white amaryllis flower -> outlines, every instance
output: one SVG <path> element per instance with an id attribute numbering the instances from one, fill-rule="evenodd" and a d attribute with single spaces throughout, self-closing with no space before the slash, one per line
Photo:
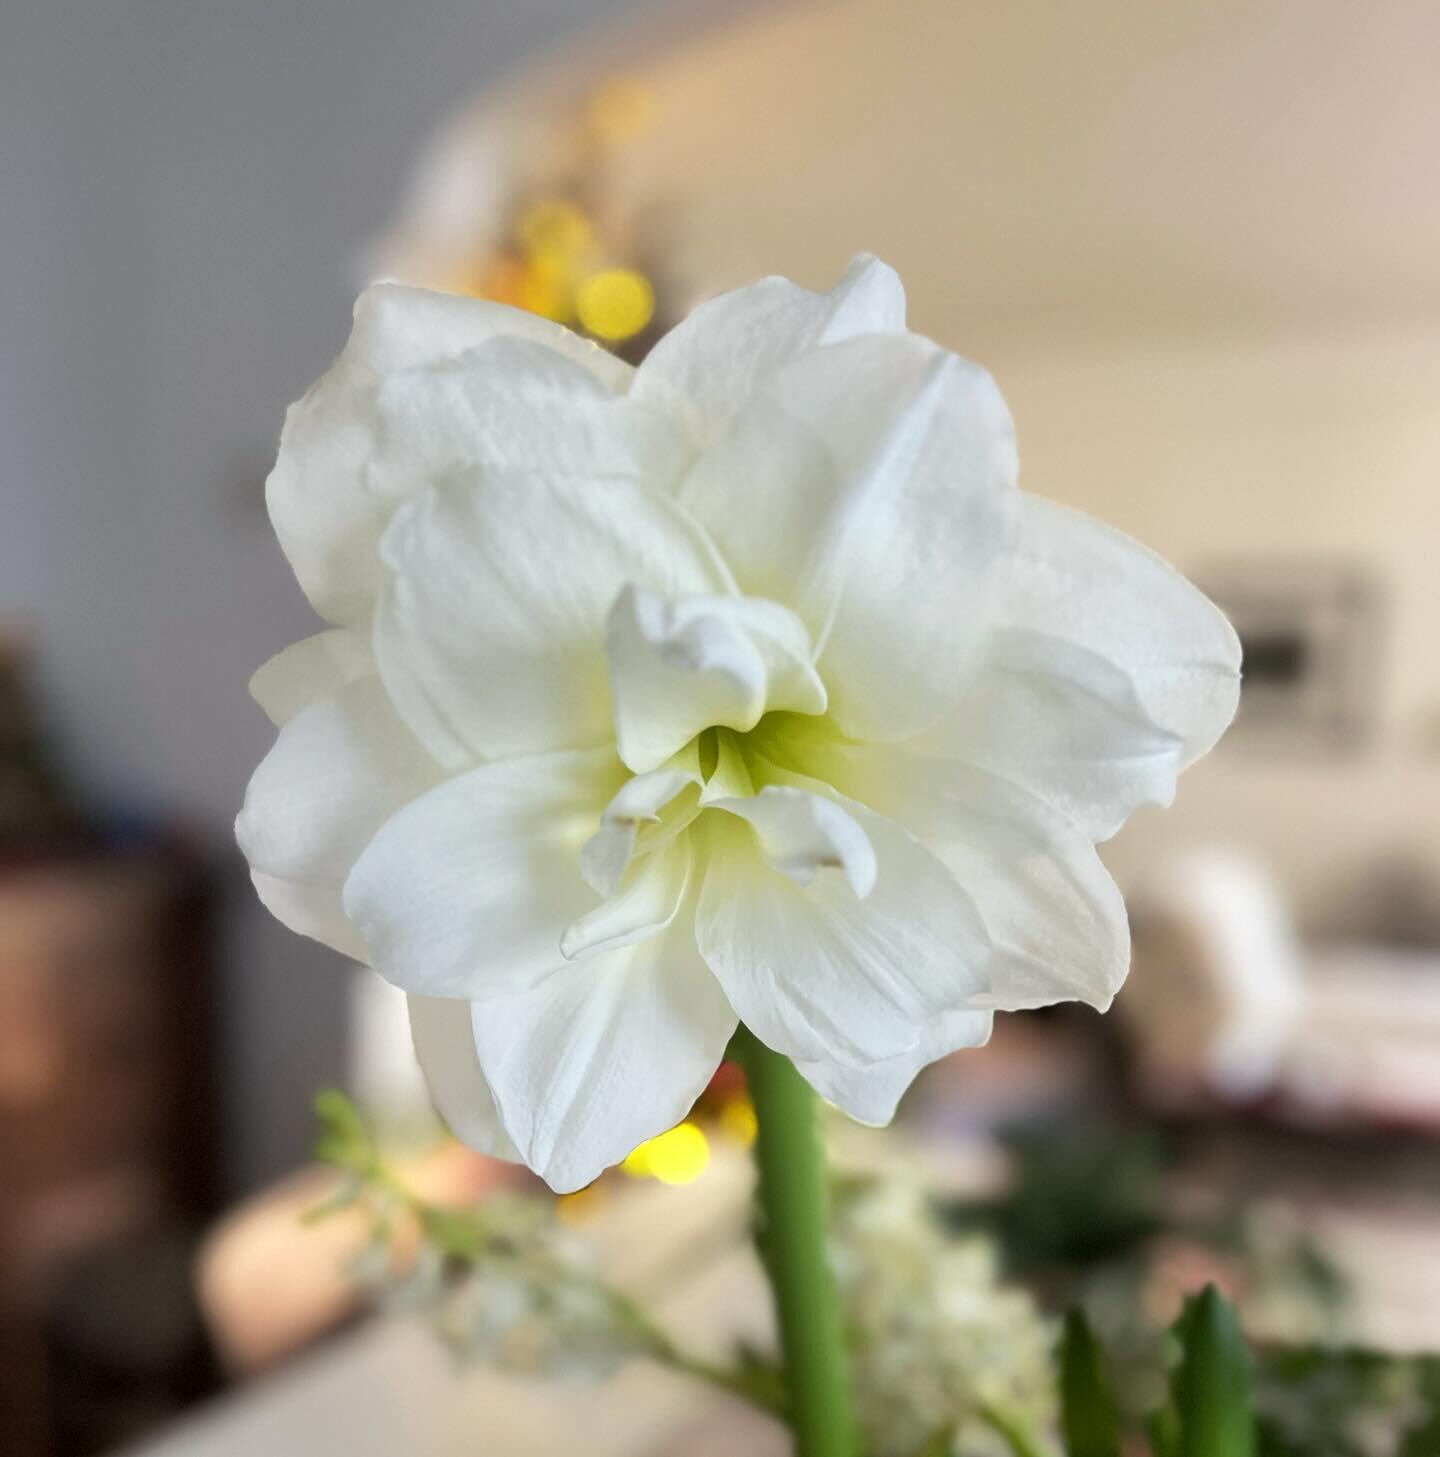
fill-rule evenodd
<path id="1" fill-rule="evenodd" d="M 774 277 L 702 305 L 635 370 L 554 325 L 493 303 L 380 284 L 363 295 L 342 357 L 289 415 L 267 497 L 277 533 L 311 602 L 333 627 L 284 651 L 257 673 L 252 690 L 281 730 L 249 788 L 237 831 L 263 901 L 284 923 L 365 961 L 409 993 L 416 1046 L 438 1107 L 461 1138 L 572 1190 L 683 1116 L 719 1062 L 738 1019 L 856 1119 L 882 1124 L 920 1066 L 987 1037 L 993 1013 L 1075 998 L 1106 1007 L 1128 966 L 1125 910 L 1094 849 L 1141 802 L 1168 802 L 1179 770 L 1212 746 L 1236 707 L 1239 646 L 1219 611 L 1165 563 L 1114 530 L 1017 490 L 1013 426 L 989 375 L 907 328 L 897 275 L 863 257 L 823 296 Z"/>

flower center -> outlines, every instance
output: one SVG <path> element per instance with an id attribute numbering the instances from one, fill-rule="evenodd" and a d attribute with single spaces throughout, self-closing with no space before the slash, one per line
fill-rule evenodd
<path id="1" fill-rule="evenodd" d="M 617 743 L 621 759 L 637 775 L 654 770 L 708 730 L 726 729 L 748 735 L 769 714 L 784 712 L 821 716 L 828 708 L 828 694 L 815 666 L 809 630 L 797 615 L 781 605 L 759 598 L 703 596 L 670 601 L 632 586 L 623 590 L 612 609 L 607 630 L 607 655 Z"/>

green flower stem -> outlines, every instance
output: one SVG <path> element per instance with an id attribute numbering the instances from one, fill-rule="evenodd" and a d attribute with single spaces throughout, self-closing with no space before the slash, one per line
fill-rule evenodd
<path id="1" fill-rule="evenodd" d="M 760 1225 L 757 1241 L 776 1303 L 788 1413 L 796 1444 L 796 1457 L 855 1457 L 858 1447 L 839 1304 L 827 1257 L 827 1176 L 815 1094 L 788 1059 L 766 1048 L 742 1026 L 730 1048 L 744 1068 L 757 1119 L 756 1153 Z"/>
<path id="2" fill-rule="evenodd" d="M 1031 1429 L 1027 1422 L 1016 1412 L 983 1402 L 978 1413 L 979 1417 L 1008 1444 L 1014 1457 L 1052 1457 L 1052 1452 Z"/>

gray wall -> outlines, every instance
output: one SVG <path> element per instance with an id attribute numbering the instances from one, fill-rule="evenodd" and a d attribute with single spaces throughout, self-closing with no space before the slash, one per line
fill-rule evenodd
<path id="1" fill-rule="evenodd" d="M 620 0 L 0 0 L 0 621 L 28 628 L 41 654 L 43 700 L 76 779 L 99 802 L 179 813 L 229 858 L 229 823 L 271 732 L 243 691 L 250 671 L 313 623 L 267 528 L 260 491 L 284 408 L 339 349 L 349 320 L 354 249 L 384 223 L 424 134 L 464 97 L 547 44 L 628 8 Z M 228 858 L 223 912 L 221 1012 L 228 1172 L 232 1189 L 254 1183 L 298 1158 L 308 1134 L 308 1091 L 339 1073 L 343 979 L 331 954 L 274 926 L 252 902 L 237 861 Z"/>

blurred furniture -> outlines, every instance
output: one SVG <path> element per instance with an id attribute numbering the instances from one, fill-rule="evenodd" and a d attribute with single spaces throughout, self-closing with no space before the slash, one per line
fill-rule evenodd
<path id="1" fill-rule="evenodd" d="M 172 1407 L 166 1384 L 191 1385 L 188 1342 L 200 1332 L 188 1296 L 187 1229 L 196 1228 L 211 1206 L 212 1124 L 209 1023 L 202 878 L 189 855 L 142 833 L 108 846 L 76 837 L 65 850 L 47 841 L 40 850 L 11 839 L 0 854 L 0 1206 L 0 1425 L 6 1457 L 79 1453 L 112 1443 L 142 1420 Z M 114 1422 L 88 1399 L 108 1391 Z"/>
<path id="2" fill-rule="evenodd" d="M 1230 1104 L 1278 1121 L 1338 1129 L 1370 1125 L 1440 1133 L 1440 950 L 1362 942 L 1302 943 L 1291 924 L 1286 904 L 1262 865 L 1231 852 L 1188 853 L 1159 867 L 1131 897 L 1135 964 L 1117 1008 L 1129 1034 L 1140 1092 L 1149 1104 L 1178 1112 Z"/>

